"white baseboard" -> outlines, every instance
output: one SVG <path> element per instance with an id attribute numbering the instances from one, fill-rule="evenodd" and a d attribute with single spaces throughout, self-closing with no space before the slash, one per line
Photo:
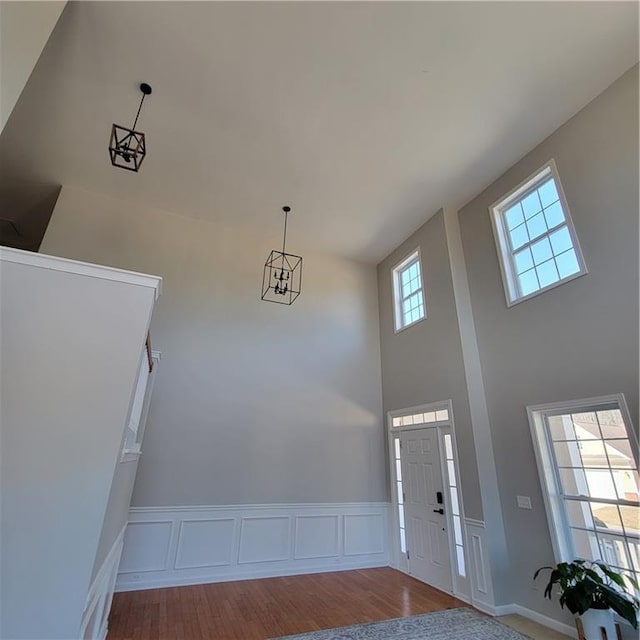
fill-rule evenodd
<path id="1" fill-rule="evenodd" d="M 374 567 L 388 566 L 388 503 L 335 503 L 328 504 L 254 505 L 168 507 L 131 509 L 115 591 L 135 590 Z"/>
<path id="2" fill-rule="evenodd" d="M 575 626 L 571 626 L 515 603 L 495 606 L 479 601 L 474 601 L 473 606 L 487 614 L 496 617 L 511 615 L 519 615 L 553 630 L 573 638 L 577 638 L 577 631 Z"/>
<path id="3" fill-rule="evenodd" d="M 569 625 L 517 604 L 507 605 L 511 609 L 506 613 L 501 613 L 497 615 L 516 614 L 529 619 L 553 630 L 573 638 L 577 638 L 577 630 L 575 626 Z"/>

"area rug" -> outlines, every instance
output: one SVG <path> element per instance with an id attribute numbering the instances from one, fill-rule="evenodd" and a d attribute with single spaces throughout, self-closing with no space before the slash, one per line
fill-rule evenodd
<path id="1" fill-rule="evenodd" d="M 530 640 L 529 638 L 493 619 L 467 608 L 456 608 L 419 615 L 351 626 L 311 632 L 271 639 L 274 640 L 326 640 Z"/>

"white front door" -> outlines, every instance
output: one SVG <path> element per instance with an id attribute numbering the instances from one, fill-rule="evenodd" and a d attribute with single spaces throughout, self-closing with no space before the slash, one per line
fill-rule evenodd
<path id="1" fill-rule="evenodd" d="M 450 561 L 449 538 L 446 529 L 447 523 L 445 511 L 443 482 L 439 448 L 438 428 L 424 428 L 416 430 L 407 430 L 400 434 L 402 476 L 404 480 L 406 530 L 409 574 L 443 591 L 452 593 L 452 578 Z"/>

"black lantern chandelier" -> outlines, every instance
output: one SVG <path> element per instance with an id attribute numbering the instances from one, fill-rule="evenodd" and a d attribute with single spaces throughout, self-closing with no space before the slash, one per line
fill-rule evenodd
<path id="1" fill-rule="evenodd" d="M 142 83 L 139 90 L 143 93 L 140 103 L 133 125 L 131 129 L 118 125 L 114 123 L 112 127 L 109 149 L 112 165 L 121 168 L 137 172 L 139 169 L 146 155 L 146 147 L 145 134 L 135 130 L 145 97 L 153 92 L 150 85 Z"/>
<path id="2" fill-rule="evenodd" d="M 263 275 L 262 293 L 261 300 L 290 305 L 296 300 L 301 291 L 302 269 L 302 257 L 287 253 L 285 249 L 288 214 L 291 210 L 289 206 L 284 206 L 282 209 L 285 215 L 282 251 L 272 250 L 264 266 Z"/>

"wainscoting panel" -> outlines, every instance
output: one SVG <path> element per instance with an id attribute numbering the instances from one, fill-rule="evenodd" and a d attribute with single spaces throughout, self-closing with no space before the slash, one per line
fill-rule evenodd
<path id="1" fill-rule="evenodd" d="M 118 573 L 133 573 L 166 570 L 168 562 L 168 555 L 174 524 L 173 520 L 154 520 L 147 522 L 134 522 L 130 520 L 125 533 L 123 554 Z"/>
<path id="2" fill-rule="evenodd" d="M 384 513 L 368 513 L 364 514 L 348 514 L 344 516 L 344 556 L 355 556 L 377 554 L 384 554 L 387 545 L 385 540 L 386 522 Z"/>
<path id="3" fill-rule="evenodd" d="M 469 567 L 471 582 L 471 599 L 474 606 L 492 615 L 496 615 L 489 560 L 487 556 L 485 538 L 486 533 L 484 522 L 466 517 L 465 521 Z"/>
<path id="4" fill-rule="evenodd" d="M 294 559 L 298 560 L 302 559 L 325 558 L 339 556 L 339 515 L 305 515 L 307 516 L 296 516 L 295 524 Z"/>
<path id="5" fill-rule="evenodd" d="M 388 503 L 339 503 L 333 504 L 259 505 L 131 508 L 116 590 L 123 591 L 203 583 L 382 566 L 388 566 Z"/>
<path id="6" fill-rule="evenodd" d="M 182 520 L 180 524 L 180 531 L 177 546 L 176 559 L 174 569 L 184 569 L 209 566 L 227 566 L 232 564 L 233 558 L 233 550 L 235 519 L 231 518 Z"/>
<path id="7" fill-rule="evenodd" d="M 290 538 L 291 518 L 284 516 L 263 516 L 259 517 L 242 517 L 241 522 L 240 549 L 238 563 L 243 564 L 266 562 L 287 561 L 289 557 L 289 552 L 291 545 Z"/>

